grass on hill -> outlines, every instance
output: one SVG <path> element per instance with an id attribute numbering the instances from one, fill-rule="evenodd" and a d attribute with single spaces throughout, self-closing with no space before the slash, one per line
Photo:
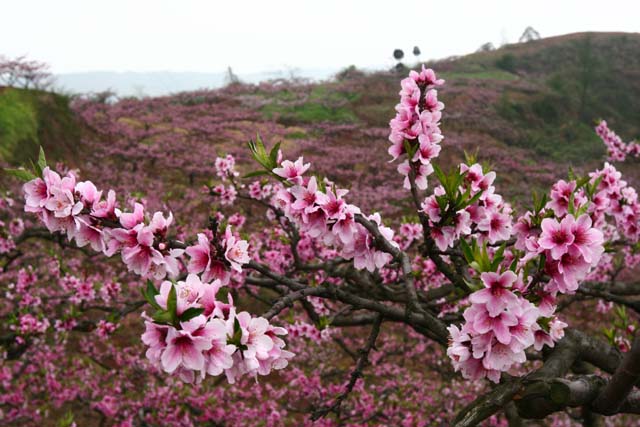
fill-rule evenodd
<path id="1" fill-rule="evenodd" d="M 51 159 L 64 159 L 68 161 L 76 158 L 79 147 L 80 131 L 74 115 L 69 106 L 69 99 L 64 96 L 47 92 L 9 88 L 0 88 L 0 160 L 13 165 L 23 165 L 33 159 L 37 159 L 38 147 L 42 145 Z"/>

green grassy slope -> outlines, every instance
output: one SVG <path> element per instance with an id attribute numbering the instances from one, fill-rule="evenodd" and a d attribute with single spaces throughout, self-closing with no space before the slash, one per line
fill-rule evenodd
<path id="1" fill-rule="evenodd" d="M 0 88 L 0 160 L 6 163 L 15 165 L 24 164 L 29 160 L 37 158 L 38 147 L 42 145 L 51 159 L 71 162 L 77 158 L 80 143 L 80 130 L 74 114 L 69 107 L 69 99 L 61 95 L 38 91 L 6 88 Z"/>
<path id="2" fill-rule="evenodd" d="M 455 60 L 433 64 L 455 83 L 463 79 L 483 79 L 492 81 L 492 87 L 500 96 L 493 106 L 498 119 L 504 119 L 512 125 L 511 135 L 496 133 L 496 137 L 508 144 L 526 148 L 554 160 L 568 160 L 576 162 L 601 156 L 604 151 L 601 143 L 591 130 L 598 119 L 604 119 L 623 136 L 640 137 L 640 33 L 577 33 L 520 44 L 508 45 L 495 51 L 472 54 Z"/>

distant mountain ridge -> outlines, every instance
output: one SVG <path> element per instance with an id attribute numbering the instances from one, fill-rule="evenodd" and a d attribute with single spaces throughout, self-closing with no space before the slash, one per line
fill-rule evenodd
<path id="1" fill-rule="evenodd" d="M 228 72 L 175 72 L 169 71 L 139 72 L 127 71 L 123 72 L 107 71 L 91 71 L 88 72 L 62 73 L 55 75 L 56 81 L 55 87 L 65 92 L 82 93 L 100 92 L 110 90 L 121 96 L 158 96 L 187 91 L 192 91 L 204 88 L 219 88 L 230 82 Z M 248 83 L 257 83 L 261 81 L 273 79 L 299 77 L 314 80 L 325 80 L 340 70 L 331 68 L 321 69 L 299 69 L 293 68 L 276 71 L 269 71 L 245 74 L 241 73 L 237 75 L 240 81 Z"/>

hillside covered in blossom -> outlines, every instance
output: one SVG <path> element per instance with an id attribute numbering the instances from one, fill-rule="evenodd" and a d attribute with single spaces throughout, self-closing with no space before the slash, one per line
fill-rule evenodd
<path id="1" fill-rule="evenodd" d="M 348 67 L 330 83 L 307 84 L 303 81 L 277 81 L 255 85 L 234 84 L 223 89 L 182 93 L 166 97 L 144 99 L 88 96 L 70 101 L 72 112 L 65 106 L 65 97 L 6 88 L 0 94 L 0 135 L 2 159 L 14 164 L 24 160 L 25 152 L 34 156 L 40 142 L 53 158 L 73 165 L 79 156 L 104 164 L 118 162 L 117 180 L 122 183 L 132 182 L 129 172 L 138 175 L 149 167 L 168 175 L 170 181 L 180 185 L 206 181 L 212 155 L 226 151 L 246 159 L 245 142 L 258 131 L 264 138 L 309 157 L 327 176 L 352 185 L 365 204 L 394 198 L 392 193 L 394 166 L 372 166 L 387 140 L 389 115 L 393 111 L 398 74 L 393 72 L 365 74 Z M 604 149 L 592 129 L 598 119 L 606 118 L 610 124 L 631 137 L 640 134 L 640 58 L 640 37 L 634 34 L 584 33 L 546 39 L 427 64 L 440 72 L 447 83 L 441 94 L 448 108 L 443 120 L 451 161 L 459 161 L 465 152 L 478 152 L 480 159 L 500 168 L 508 195 L 518 195 L 522 189 L 539 189 L 549 184 L 558 170 L 590 166 L 604 155 Z M 341 163 L 324 164 L 322 160 L 339 151 Z M 391 199 L 388 209 L 400 212 Z"/>

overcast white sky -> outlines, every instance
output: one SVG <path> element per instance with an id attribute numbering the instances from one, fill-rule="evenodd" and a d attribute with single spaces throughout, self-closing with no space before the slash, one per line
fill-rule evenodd
<path id="1" fill-rule="evenodd" d="M 340 68 L 351 64 L 367 67 L 392 64 L 391 54 L 394 48 L 402 48 L 408 54 L 415 44 L 422 49 L 424 60 L 471 52 L 488 40 L 498 45 L 505 41 L 515 42 L 526 26 L 531 25 L 544 37 L 580 31 L 640 31 L 640 1 L 542 0 L 517 1 L 405 0 L 388 1 L 372 0 L 259 0 L 255 1 L 173 0 L 0 0 L 0 54 L 12 56 L 26 54 L 31 58 L 48 62 L 55 73 L 104 70 L 117 71 L 220 71 L 231 65 L 238 74 L 288 68 Z"/>

